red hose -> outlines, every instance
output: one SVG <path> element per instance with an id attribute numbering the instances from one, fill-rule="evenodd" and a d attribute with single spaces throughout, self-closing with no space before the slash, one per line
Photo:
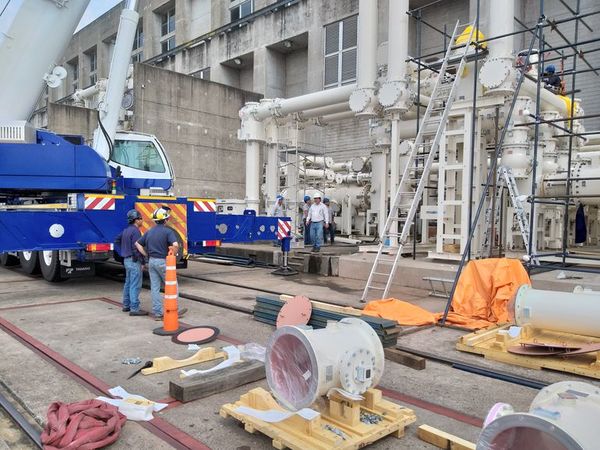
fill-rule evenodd
<path id="1" fill-rule="evenodd" d="M 45 450 L 56 450 L 61 449 L 76 450 L 89 450 L 101 448 L 113 443 L 118 439 L 122 427 L 126 421 L 125 416 L 121 414 L 115 406 L 98 400 L 88 400 L 79 402 L 67 404 L 60 402 L 53 402 L 48 409 L 46 426 L 41 436 L 42 442 Z"/>

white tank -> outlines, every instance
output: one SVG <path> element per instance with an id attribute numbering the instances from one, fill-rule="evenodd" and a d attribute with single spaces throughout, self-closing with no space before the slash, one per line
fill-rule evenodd
<path id="1" fill-rule="evenodd" d="M 533 289 L 528 285 L 523 285 L 517 291 L 515 295 L 508 304 L 509 320 L 520 326 L 529 324 L 535 328 L 571 333 L 588 336 L 600 337 L 600 293 L 591 291 L 584 292 L 577 290 L 573 293 Z"/>
<path id="2" fill-rule="evenodd" d="M 275 398 L 287 409 L 296 410 L 311 406 L 318 398 L 326 394 L 332 389 L 341 389 L 351 395 L 360 395 L 368 389 L 377 385 L 383 373 L 384 367 L 384 354 L 382 344 L 374 330 L 365 321 L 355 318 L 346 318 L 336 322 L 329 322 L 325 329 L 316 329 L 306 326 L 285 326 L 277 330 L 271 337 L 267 346 L 265 365 L 268 385 Z"/>
<path id="3" fill-rule="evenodd" d="M 500 403 L 494 405 L 488 414 L 476 446 L 477 450 L 541 449 L 546 450 L 590 450 L 598 448 L 598 423 L 600 423 L 600 393 L 597 387 L 587 383 L 572 381 L 563 381 L 543 388 L 532 401 L 528 412 L 518 413 L 508 404 Z"/>

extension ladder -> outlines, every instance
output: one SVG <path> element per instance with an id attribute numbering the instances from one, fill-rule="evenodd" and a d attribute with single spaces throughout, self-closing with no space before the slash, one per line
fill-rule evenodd
<path id="1" fill-rule="evenodd" d="M 511 168 L 503 166 L 500 166 L 497 172 L 495 197 L 490 202 L 485 214 L 485 230 L 482 247 L 482 255 L 489 255 L 495 236 L 492 235 L 492 212 L 494 213 L 493 224 L 493 229 L 498 230 L 501 223 L 501 201 L 503 188 L 506 187 L 510 196 L 510 200 L 524 244 L 525 249 L 529 255 L 530 224 L 520 195 Z"/>
<path id="2" fill-rule="evenodd" d="M 475 23 L 470 24 L 471 28 L 468 39 L 459 46 L 454 46 L 455 40 L 462 32 L 457 32 L 461 26 L 457 21 L 451 39 L 442 63 L 436 83 L 406 164 L 397 190 L 391 202 L 390 211 L 385 223 L 377 254 L 362 295 L 362 302 L 375 298 L 386 298 L 393 280 L 402 251 L 407 242 L 413 222 L 427 182 L 432 164 L 437 155 L 440 141 L 444 135 L 447 119 L 452 106 L 466 61 L 467 54 L 473 38 Z M 395 255 L 387 254 L 388 244 L 393 240 L 399 240 Z M 462 48 L 460 59 L 451 53 L 458 48 Z M 373 291 L 377 291 L 381 294 L 373 296 Z M 411 189 L 416 184 L 416 189 Z"/>

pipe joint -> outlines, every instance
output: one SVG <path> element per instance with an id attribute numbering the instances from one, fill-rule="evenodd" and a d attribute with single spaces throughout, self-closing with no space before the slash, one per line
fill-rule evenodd
<path id="1" fill-rule="evenodd" d="M 392 112 L 403 113 L 409 110 L 413 100 L 410 90 L 408 88 L 408 83 L 405 81 L 388 81 L 384 83 L 379 92 L 379 102 L 384 107 L 386 112 Z"/>
<path id="2" fill-rule="evenodd" d="M 240 110 L 239 114 L 241 121 L 241 126 L 238 132 L 238 140 L 249 142 L 265 142 L 265 128 L 263 122 L 256 118 L 256 113 L 259 103 L 253 102 L 249 102 Z"/>
<path id="3" fill-rule="evenodd" d="M 375 90 L 374 88 L 358 88 L 352 92 L 349 98 L 349 103 L 350 109 L 360 117 L 375 117 L 382 111 L 376 99 Z"/>

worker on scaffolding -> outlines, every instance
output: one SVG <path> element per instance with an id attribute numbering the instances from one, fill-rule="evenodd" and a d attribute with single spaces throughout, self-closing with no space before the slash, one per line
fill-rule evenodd
<path id="1" fill-rule="evenodd" d="M 313 243 L 312 252 L 319 252 L 323 239 L 323 232 L 329 228 L 329 213 L 327 208 L 321 201 L 321 194 L 317 192 L 313 196 L 313 203 L 310 207 L 308 213 L 308 223 L 310 226 L 310 232 Z"/>
<path id="2" fill-rule="evenodd" d="M 542 75 L 542 80 L 544 83 L 544 87 L 549 90 L 556 94 L 562 94 L 562 81 L 560 77 L 555 73 L 556 69 L 554 65 L 548 65 Z"/>
<path id="3" fill-rule="evenodd" d="M 336 230 L 334 219 L 334 213 L 333 209 L 330 205 L 330 201 L 328 197 L 323 198 L 323 202 L 327 208 L 328 212 L 329 222 L 329 228 L 324 230 L 324 241 L 326 245 L 328 241 L 328 235 L 332 246 L 334 244 L 335 236 L 335 228 Z"/>
<path id="4" fill-rule="evenodd" d="M 302 206 L 302 211 L 303 215 L 302 224 L 304 236 L 304 242 L 305 246 L 311 245 L 311 238 L 309 225 L 308 220 L 308 212 L 312 203 L 310 195 L 304 195 L 304 202 Z"/>

